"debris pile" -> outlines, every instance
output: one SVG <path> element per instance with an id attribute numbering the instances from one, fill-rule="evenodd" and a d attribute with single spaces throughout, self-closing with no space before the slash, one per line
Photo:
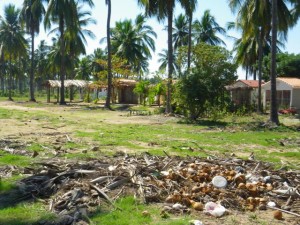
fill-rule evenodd
<path id="1" fill-rule="evenodd" d="M 22 198 L 28 198 L 41 199 L 49 205 L 49 209 L 61 215 L 71 216 L 75 220 L 85 217 L 96 208 L 107 202 L 113 206 L 116 199 L 129 194 L 134 195 L 146 203 L 164 203 L 162 210 L 162 216 L 166 213 L 189 213 L 193 211 L 202 211 L 216 217 L 222 216 L 232 210 L 245 211 L 265 210 L 269 208 L 293 215 L 299 220 L 300 206 L 300 196 L 299 192 L 300 182 L 300 175 L 299 171 L 274 170 L 271 164 L 254 160 L 243 160 L 238 158 L 218 159 L 189 157 L 185 158 L 175 157 L 162 157 L 146 154 L 137 157 L 124 154 L 117 157 L 105 157 L 101 159 L 82 162 L 67 162 L 58 158 L 50 160 L 46 163 L 40 163 L 33 167 L 25 169 L 29 176 L 19 181 L 19 188 L 22 193 Z M 9 167 L 0 168 L 0 174 L 9 173 Z M 281 218 L 278 212 L 274 218 Z"/>

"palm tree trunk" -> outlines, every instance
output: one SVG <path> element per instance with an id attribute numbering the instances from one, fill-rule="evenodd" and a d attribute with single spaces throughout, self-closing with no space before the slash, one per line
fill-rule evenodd
<path id="1" fill-rule="evenodd" d="M 5 67 L 4 62 L 5 64 L 4 59 L 4 53 L 2 52 L 0 60 L 1 66 L 0 70 L 1 90 L 4 95 L 5 87 L 5 78 L 4 75 L 5 77 L 4 69 L 4 65 Z"/>
<path id="2" fill-rule="evenodd" d="M 61 58 L 60 75 L 61 84 L 60 91 L 60 105 L 66 105 L 65 98 L 65 89 L 64 85 L 65 75 L 65 53 L 64 28 L 64 20 L 62 15 L 60 15 L 59 21 L 60 39 L 60 46 Z"/>
<path id="3" fill-rule="evenodd" d="M 34 95 L 34 30 L 32 27 L 31 32 L 31 61 L 30 78 L 30 100 L 28 101 L 32 101 L 35 102 L 36 101 Z"/>
<path id="4" fill-rule="evenodd" d="M 189 16 L 189 27 L 188 42 L 188 52 L 187 65 L 188 63 L 187 67 L 187 71 L 189 72 L 191 63 L 191 54 L 192 38 L 192 26 L 193 14 L 191 11 L 191 14 Z"/>
<path id="5" fill-rule="evenodd" d="M 76 75 L 75 70 L 75 54 L 73 51 L 70 55 L 71 60 L 72 64 L 72 66 L 70 78 L 72 80 L 74 79 Z M 74 86 L 70 86 L 69 90 L 70 92 L 70 101 L 71 103 L 74 99 Z"/>
<path id="6" fill-rule="evenodd" d="M 21 68 L 21 57 L 19 54 L 18 60 L 19 74 L 18 78 L 19 92 L 21 95 L 23 92 L 23 82 L 24 78 L 23 71 Z"/>
<path id="7" fill-rule="evenodd" d="M 13 77 L 12 72 L 12 58 L 10 53 L 9 56 L 9 70 L 10 70 L 8 82 L 8 99 L 9 101 L 13 101 L 12 96 L 12 75 Z"/>
<path id="8" fill-rule="evenodd" d="M 271 52 L 271 73 L 270 77 L 271 85 L 271 104 L 270 121 L 274 122 L 275 124 L 279 125 L 278 111 L 277 108 L 277 99 L 276 80 L 276 53 L 277 33 L 277 22 L 278 24 L 277 17 L 277 0 L 272 0 L 272 33 Z"/>
<path id="9" fill-rule="evenodd" d="M 168 14 L 168 75 L 167 90 L 166 109 L 166 113 L 172 113 L 171 102 L 171 89 L 172 81 L 173 63 L 173 59 L 172 32 L 173 13 L 173 8 L 172 6 L 173 0 L 168 0 L 167 6 Z"/>
<path id="10" fill-rule="evenodd" d="M 258 78 L 259 82 L 258 87 L 258 106 L 257 111 L 258 113 L 262 113 L 261 95 L 262 76 L 262 62 L 263 54 L 262 50 L 263 33 L 261 29 L 260 27 L 258 39 L 258 43 L 259 49 L 258 48 L 259 53 L 258 70 Z"/>
<path id="11" fill-rule="evenodd" d="M 108 58 L 108 79 L 108 83 L 107 96 L 105 106 L 106 107 L 110 109 L 111 109 L 110 102 L 111 102 L 112 84 L 112 74 L 111 49 L 110 33 L 110 29 L 111 11 L 111 0 L 106 0 L 106 4 L 108 5 L 107 25 L 107 40 Z"/>

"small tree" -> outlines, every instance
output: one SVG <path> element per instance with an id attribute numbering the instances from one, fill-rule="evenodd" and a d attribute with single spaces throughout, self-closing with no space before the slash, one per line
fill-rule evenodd
<path id="1" fill-rule="evenodd" d="M 279 53 L 278 53 L 277 56 L 276 60 L 277 64 L 277 72 L 278 76 L 283 77 L 291 77 L 300 78 L 300 54 Z M 263 75 L 264 79 L 269 80 L 271 55 L 269 55 L 264 57 L 263 64 L 264 62 L 263 69 Z"/>
<path id="2" fill-rule="evenodd" d="M 157 103 L 160 108 L 161 104 L 160 100 L 161 96 L 166 94 L 166 85 L 162 82 L 159 83 L 158 82 L 154 88 L 155 95 L 156 95 L 158 100 Z"/>
<path id="3" fill-rule="evenodd" d="M 150 82 L 148 81 L 142 81 L 138 82 L 136 86 L 133 91 L 135 91 L 133 92 L 140 95 L 142 100 L 143 100 L 143 104 L 145 107 L 146 103 L 146 98 L 148 97 L 150 88 Z"/>
<path id="4" fill-rule="evenodd" d="M 192 53 L 193 57 L 192 62 L 193 67 L 189 70 L 191 71 L 179 81 L 176 86 L 176 103 L 182 110 L 188 114 L 191 119 L 196 119 L 204 112 L 216 107 L 222 107 L 224 104 L 224 100 L 225 86 L 230 84 L 237 78 L 236 73 L 237 66 L 232 61 L 232 57 L 229 51 L 224 48 L 217 46 L 211 46 L 203 43 L 192 47 Z M 180 62 L 186 65 L 186 54 L 187 48 L 182 48 L 180 54 L 179 53 Z"/>

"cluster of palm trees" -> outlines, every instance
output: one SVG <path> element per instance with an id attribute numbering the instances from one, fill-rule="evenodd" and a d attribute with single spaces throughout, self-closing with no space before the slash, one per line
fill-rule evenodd
<path id="1" fill-rule="evenodd" d="M 289 28 L 295 25 L 299 17 L 299 0 L 227 0 L 232 11 L 237 13 L 237 18 L 235 22 L 235 27 L 242 30 L 242 37 L 236 41 L 235 49 L 237 52 L 237 60 L 239 64 L 246 68 L 246 70 L 253 69 L 257 61 L 259 61 L 259 82 L 261 87 L 261 65 L 263 50 L 267 52 L 267 42 L 270 40 L 269 44 L 272 55 L 272 62 L 270 79 L 272 88 L 271 93 L 271 114 L 270 118 L 272 122 L 279 123 L 277 112 L 276 99 L 276 63 L 277 41 L 277 29 L 285 38 Z M 174 69 L 173 62 L 172 27 L 173 17 L 173 13 L 176 3 L 179 2 L 185 10 L 189 20 L 188 39 L 188 44 L 189 48 L 188 55 L 189 59 L 191 53 L 192 25 L 192 20 L 197 0 L 137 0 L 141 5 L 145 7 L 147 16 L 157 16 L 159 21 L 166 17 L 168 18 L 168 75 L 168 88 L 166 113 L 171 112 L 171 92 L 172 74 Z M 261 95 L 259 95 L 259 111 L 261 108 Z M 190 60 L 188 60 L 187 73 L 190 67 Z M 176 43 L 181 45 L 186 39 Z M 293 8 L 290 11 L 288 4 Z M 199 23 L 197 21 L 195 25 Z M 218 31 L 223 32 L 223 30 Z"/>
<path id="2" fill-rule="evenodd" d="M 93 33 L 85 28 L 89 24 L 94 22 L 89 11 L 83 11 L 84 5 L 91 7 L 94 5 L 92 0 L 24 0 L 21 11 L 11 4 L 5 7 L 4 17 L 0 17 L 0 80 L 3 86 L 4 74 L 9 74 L 8 84 L 9 96 L 11 100 L 12 80 L 17 70 L 22 67 L 29 71 L 30 89 L 30 100 L 35 102 L 34 91 L 34 80 L 39 79 L 35 74 L 45 74 L 50 77 L 58 73 L 62 86 L 60 96 L 60 104 L 65 104 L 64 81 L 66 76 L 71 79 L 78 75 L 87 77 L 86 73 L 80 70 L 88 67 L 90 57 L 79 60 L 79 56 L 85 53 L 86 36 L 94 37 Z M 168 78 L 166 109 L 166 113 L 172 113 L 171 102 L 172 98 L 171 87 L 173 76 L 177 70 L 179 76 L 189 73 L 191 65 L 191 49 L 193 45 L 203 42 L 212 45 L 225 45 L 224 41 L 216 35 L 226 35 L 226 30 L 217 23 L 208 9 L 201 18 L 194 20 L 193 15 L 198 4 L 198 0 L 137 0 L 137 4 L 144 8 L 144 15 L 138 15 L 135 20 L 118 21 L 112 29 L 110 22 L 112 4 L 111 0 L 105 0 L 108 12 L 107 21 L 107 34 L 105 39 L 107 44 L 104 58 L 107 62 L 107 72 L 108 94 L 106 106 L 110 107 L 110 100 L 113 74 L 112 73 L 112 57 L 116 56 L 125 60 L 130 70 L 139 76 L 148 70 L 150 55 L 155 49 L 155 42 L 156 34 L 152 28 L 146 24 L 147 17 L 156 17 L 160 21 L 167 20 L 168 46 L 160 54 L 161 69 L 167 70 Z M 262 57 L 267 54 L 272 53 L 273 57 L 271 70 L 272 92 L 272 106 L 271 120 L 278 123 L 276 107 L 276 85 L 275 81 L 276 75 L 275 59 L 276 53 L 286 37 L 289 28 L 295 25 L 300 14 L 299 0 L 228 0 L 228 5 L 237 16 L 236 21 L 229 24 L 228 28 L 235 28 L 241 32 L 241 38 L 235 40 L 236 61 L 245 69 L 247 74 L 252 74 L 255 78 L 257 73 L 261 84 Z M 53 39 L 53 46 L 47 46 L 43 41 L 36 50 L 34 44 L 35 37 L 39 32 L 39 27 L 43 21 L 45 29 L 56 35 Z M 188 48 L 187 64 L 185 68 L 179 68 L 176 64 L 176 53 L 182 45 Z M 174 10 L 178 4 L 185 10 L 185 16 L 181 14 L 174 19 Z M 30 35 L 30 43 L 24 37 L 25 32 Z M 47 63 L 45 58 L 49 59 L 51 63 Z M 277 41 L 277 36 L 283 37 Z M 24 61 L 31 61 L 28 65 Z"/>
<path id="3" fill-rule="evenodd" d="M 242 31 L 242 36 L 235 41 L 236 61 L 246 70 L 246 74 L 252 73 L 255 79 L 258 71 L 259 86 L 258 105 L 258 112 L 262 112 L 261 101 L 262 62 L 263 56 L 271 53 L 272 55 L 270 76 L 271 84 L 271 109 L 270 120 L 279 125 L 276 100 L 276 54 L 280 49 L 287 37 L 288 29 L 295 25 L 299 17 L 299 0 L 260 0 L 229 0 L 229 5 L 232 11 L 237 13 L 237 18 L 235 22 L 230 24 L 229 29 L 234 27 L 238 30 Z M 278 41 L 277 36 L 281 37 Z M 278 31 L 280 35 L 277 34 Z"/>
<path id="4" fill-rule="evenodd" d="M 1 68 L 2 78 L 7 69 L 9 76 L 8 88 L 9 92 L 9 99 L 12 100 L 11 94 L 12 86 L 12 80 L 14 73 L 13 68 L 17 66 L 21 57 L 30 61 L 30 100 L 35 102 L 34 91 L 34 80 L 36 71 L 56 74 L 58 71 L 62 85 L 60 96 L 60 104 L 65 104 L 64 81 L 67 69 L 70 78 L 75 77 L 75 63 L 80 54 L 85 54 L 86 35 L 93 37 L 93 33 L 85 28 L 88 24 L 96 22 L 90 16 L 90 12 L 82 10 L 85 4 L 93 7 L 93 0 L 73 0 L 69 1 L 65 0 L 23 0 L 22 9 L 18 9 L 12 4 L 5 6 L 4 12 L 4 16 L 0 18 L 0 42 Z M 50 47 L 46 46 L 42 41 L 39 51 L 35 51 L 35 35 L 39 33 L 41 21 L 44 21 L 44 26 L 46 30 L 50 30 L 50 33 L 55 33 L 56 37 L 52 39 L 54 44 Z M 48 50 L 48 58 L 51 59 L 51 63 L 43 64 L 44 62 L 42 58 L 44 50 Z M 25 38 L 25 33 L 30 35 L 30 44 Z M 27 52 L 29 47 L 31 47 L 30 56 Z M 47 8 L 45 8 L 45 3 L 47 3 Z"/>
<path id="5" fill-rule="evenodd" d="M 192 45 L 196 45 L 200 43 L 205 43 L 211 45 L 221 45 L 226 46 L 225 42 L 217 35 L 220 34 L 226 37 L 226 30 L 217 23 L 215 17 L 211 15 L 210 10 L 206 10 L 200 20 L 196 19 L 196 20 L 192 22 L 191 31 L 191 35 L 189 32 L 189 21 L 187 17 L 180 13 L 174 20 L 174 24 L 172 30 L 173 54 L 173 72 L 178 78 L 182 77 L 184 71 L 178 64 L 176 59 L 179 49 L 184 46 L 189 46 L 189 40 L 190 36 Z M 160 65 L 159 70 L 165 71 L 168 65 L 168 49 L 163 49 L 161 53 L 158 54 L 159 58 Z"/>

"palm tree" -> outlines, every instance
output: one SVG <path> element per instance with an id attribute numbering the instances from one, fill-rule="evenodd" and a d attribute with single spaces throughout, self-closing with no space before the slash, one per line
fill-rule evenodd
<path id="1" fill-rule="evenodd" d="M 270 77 L 271 83 L 271 105 L 270 120 L 276 124 L 279 125 L 278 111 L 277 100 L 276 81 L 277 74 L 276 73 L 276 51 L 277 33 L 278 19 L 277 17 L 278 15 L 277 0 L 272 0 L 272 34 L 271 53 L 271 73 Z"/>
<path id="2" fill-rule="evenodd" d="M 174 50 L 176 51 L 179 47 L 183 46 L 187 46 L 189 41 L 189 34 L 188 19 L 183 14 L 179 14 L 177 18 L 175 18 L 174 23 L 173 31 L 172 35 L 174 46 Z"/>
<path id="3" fill-rule="evenodd" d="M 290 1 L 292 4 L 293 9 L 292 7 L 292 13 L 294 17 L 294 21 L 296 25 L 297 21 L 300 17 L 300 1 L 298 0 L 290 0 Z"/>
<path id="4" fill-rule="evenodd" d="M 87 29 L 85 29 L 86 26 L 90 24 L 96 24 L 96 21 L 90 17 L 91 13 L 88 11 L 82 11 L 82 6 L 77 5 L 77 16 L 78 20 L 74 21 L 73 22 L 72 26 L 68 27 L 66 31 L 66 50 L 70 56 L 71 62 L 72 63 L 71 68 L 69 79 L 74 79 L 75 75 L 75 68 L 79 61 L 78 57 L 79 57 L 80 54 L 86 54 L 86 50 L 85 46 L 87 43 L 85 36 L 87 36 L 93 39 L 95 38 L 95 36 L 93 32 Z M 74 96 L 74 91 L 72 86 L 71 85 L 70 92 L 70 101 L 72 101 Z"/>
<path id="5" fill-rule="evenodd" d="M 13 69 L 12 60 L 17 58 L 18 56 L 27 54 L 26 49 L 27 51 L 27 43 L 24 37 L 24 33 L 20 24 L 20 10 L 15 8 L 15 5 L 11 4 L 4 7 L 4 17 L 0 17 L 0 55 L 4 54 L 4 59 L 8 59 L 9 65 L 9 80 L 8 84 L 9 96 L 9 100 L 13 100 L 11 91 L 12 87 Z"/>
<path id="6" fill-rule="evenodd" d="M 50 79 L 50 76 L 49 71 L 47 67 L 48 63 L 48 61 L 47 57 L 49 52 L 51 48 L 47 45 L 45 40 L 42 40 L 35 51 L 35 59 L 36 71 L 40 76 L 44 76 L 41 78 L 46 79 Z"/>
<path id="7" fill-rule="evenodd" d="M 111 13 L 111 0 L 105 0 L 108 7 L 107 24 L 106 30 L 107 32 L 107 66 L 108 76 L 107 74 L 108 83 L 107 96 L 105 106 L 106 107 L 110 109 L 111 109 L 111 104 L 110 106 L 112 91 L 112 60 L 111 41 L 110 27 Z"/>
<path id="8" fill-rule="evenodd" d="M 148 60 L 152 58 L 151 51 L 155 53 L 155 43 L 154 38 L 158 38 L 156 33 L 151 26 L 147 25 L 146 24 L 146 17 L 140 14 L 136 17 L 135 22 L 134 29 L 136 30 L 138 37 L 139 43 L 140 41 L 141 51 L 143 52 L 145 60 L 137 60 L 137 64 L 134 68 L 135 72 L 148 71 Z"/>
<path id="9" fill-rule="evenodd" d="M 191 0 L 187 6 L 186 11 L 186 12 L 188 16 L 188 50 L 187 65 L 187 69 L 189 72 L 191 63 L 192 39 L 192 32 L 193 14 L 196 8 L 197 2 L 197 0 Z"/>
<path id="10" fill-rule="evenodd" d="M 166 49 L 162 49 L 162 53 L 161 51 L 158 55 L 159 57 L 158 62 L 160 63 L 159 70 L 163 71 L 167 71 L 166 70 L 169 64 L 167 63 L 169 62 L 168 57 L 169 57 L 168 50 Z M 177 63 L 176 62 L 175 58 L 176 58 L 174 53 L 173 56 L 172 63 L 173 61 L 172 68 L 173 66 L 172 70 L 176 73 L 174 74 L 177 74 L 179 70 L 179 67 Z"/>
<path id="11" fill-rule="evenodd" d="M 240 23 L 243 29 L 243 39 L 246 39 L 250 36 L 256 36 L 257 42 L 260 48 L 259 52 L 262 54 L 262 49 L 265 45 L 265 39 L 269 39 L 270 35 L 271 28 L 274 29 L 273 19 L 274 19 L 272 15 L 274 15 L 273 7 L 278 8 L 276 15 L 276 37 L 273 37 L 273 31 L 272 34 L 272 48 L 276 55 L 277 47 L 277 28 L 280 33 L 282 38 L 286 40 L 288 29 L 290 26 L 294 25 L 295 21 L 287 5 L 285 0 L 272 1 L 242 0 L 229 0 L 229 5 L 233 12 L 238 11 L 237 22 Z M 274 100 L 271 111 L 277 111 L 276 102 L 276 91 L 275 94 L 273 93 Z M 276 83 L 272 85 L 272 79 L 276 80 L 276 76 L 277 75 L 271 73 L 271 76 L 275 75 L 275 78 L 270 77 L 271 79 L 271 86 L 276 89 Z M 259 93 L 258 105 L 261 106 L 261 93 Z M 261 74 L 261 62 L 259 62 L 259 75 Z M 261 85 L 261 76 L 259 76 L 259 84 Z M 262 55 L 256 58 L 262 59 Z M 258 36 L 254 34 L 259 34 Z"/>
<path id="12" fill-rule="evenodd" d="M 196 43 L 204 42 L 210 45 L 224 45 L 226 46 L 225 42 L 220 38 L 216 35 L 219 34 L 226 35 L 226 30 L 223 28 L 216 22 L 215 17 L 210 14 L 210 10 L 205 10 L 204 14 L 200 20 L 196 20 L 193 25 L 193 33 Z"/>
<path id="13" fill-rule="evenodd" d="M 132 20 L 127 20 L 116 22 L 115 27 L 111 31 L 112 52 L 117 56 L 127 61 L 130 66 L 132 71 L 136 73 L 141 73 L 141 71 L 147 71 L 148 60 L 152 58 L 151 51 L 155 51 L 155 43 L 153 38 L 156 37 L 156 34 L 151 27 L 145 24 L 145 17 L 141 15 L 138 15 L 133 25 Z"/>
<path id="14" fill-rule="evenodd" d="M 138 0 L 139 5 L 145 7 L 145 11 L 146 15 L 151 16 L 156 16 L 159 21 L 160 21 L 164 20 L 167 16 L 168 25 L 167 23 L 168 29 L 168 55 L 169 53 L 168 60 L 168 77 L 167 94 L 166 109 L 166 113 L 172 113 L 171 102 L 172 97 L 171 94 L 172 77 L 173 71 L 173 55 L 172 34 L 173 14 L 176 3 L 178 2 L 187 10 L 194 1 L 188 0 Z"/>
<path id="15" fill-rule="evenodd" d="M 21 13 L 22 15 L 22 19 L 25 23 L 27 32 L 31 35 L 31 58 L 30 79 L 30 83 L 29 81 L 30 87 L 30 101 L 36 101 L 34 95 L 34 42 L 35 34 L 38 34 L 40 29 L 39 30 L 40 24 L 41 22 L 45 13 L 45 9 L 43 3 L 44 0 L 24 0 L 22 9 Z"/>
<path id="16" fill-rule="evenodd" d="M 72 27 L 74 21 L 78 21 L 77 4 L 78 2 L 87 3 L 91 7 L 94 5 L 92 0 L 77 0 L 79 1 L 71 0 L 50 0 L 48 6 L 46 13 L 45 18 L 44 24 L 46 29 L 50 28 L 51 23 L 57 23 L 60 36 L 59 39 L 59 43 L 61 59 L 60 66 L 60 77 L 61 83 L 60 104 L 62 105 L 66 104 L 65 100 L 64 91 L 65 93 L 64 86 L 64 82 L 66 74 L 65 62 L 66 50 L 66 42 L 65 33 L 66 29 Z"/>
<path id="17" fill-rule="evenodd" d="M 90 75 L 92 74 L 93 67 L 93 63 L 91 59 L 91 56 L 85 56 L 87 57 L 83 57 L 79 62 L 78 67 L 74 70 L 76 70 L 76 77 L 77 79 L 88 80 L 90 79 Z"/>

